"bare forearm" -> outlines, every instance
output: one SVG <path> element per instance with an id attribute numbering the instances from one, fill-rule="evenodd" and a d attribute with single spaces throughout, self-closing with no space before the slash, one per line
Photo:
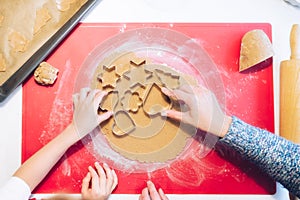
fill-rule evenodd
<path id="1" fill-rule="evenodd" d="M 62 156 L 69 147 L 73 144 L 79 139 L 72 125 L 69 125 L 63 132 L 51 141 L 38 151 L 31 157 L 16 171 L 14 175 L 24 180 L 30 187 L 31 191 L 35 188 Z"/>

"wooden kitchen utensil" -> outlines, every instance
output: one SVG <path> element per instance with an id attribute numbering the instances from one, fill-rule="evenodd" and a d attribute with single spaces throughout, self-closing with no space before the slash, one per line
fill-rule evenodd
<path id="1" fill-rule="evenodd" d="M 286 60 L 281 62 L 280 67 L 280 135 L 296 143 L 300 144 L 300 29 L 299 24 L 293 24 L 290 35 L 290 43 L 291 53 L 290 60 Z"/>

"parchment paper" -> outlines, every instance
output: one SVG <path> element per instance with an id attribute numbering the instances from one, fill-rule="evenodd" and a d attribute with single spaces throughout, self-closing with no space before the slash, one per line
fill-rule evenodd
<path id="1" fill-rule="evenodd" d="M 40 1 L 32 0 L 1 0 L 0 9 L 0 86 L 21 67 L 53 34 L 63 26 L 64 23 L 74 15 L 87 0 L 38 0 Z M 41 23 L 39 30 L 34 33 L 36 23 Z M 12 37 L 16 41 L 12 42 Z M 17 48 L 15 43 L 19 43 Z"/>

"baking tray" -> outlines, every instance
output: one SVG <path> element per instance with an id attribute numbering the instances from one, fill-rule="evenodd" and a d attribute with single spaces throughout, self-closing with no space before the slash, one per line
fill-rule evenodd
<path id="1" fill-rule="evenodd" d="M 0 102 L 3 102 L 14 90 L 18 86 L 23 83 L 26 79 L 43 60 L 55 49 L 58 45 L 70 32 L 78 23 L 83 16 L 93 7 L 98 3 L 99 3 L 103 0 L 89 0 L 61 27 L 61 28 L 55 32 L 53 36 L 48 39 L 25 63 L 14 73 L 0 86 Z"/>

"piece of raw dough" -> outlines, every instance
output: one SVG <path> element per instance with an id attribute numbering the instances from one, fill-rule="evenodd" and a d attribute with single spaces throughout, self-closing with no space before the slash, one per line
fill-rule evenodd
<path id="1" fill-rule="evenodd" d="M 34 28 L 34 34 L 38 33 L 42 27 L 46 25 L 46 24 L 51 18 L 51 16 L 48 9 L 45 7 L 43 7 L 39 9 L 36 12 L 36 16 Z"/>
<path id="2" fill-rule="evenodd" d="M 57 9 L 63 12 L 69 10 L 70 8 L 70 4 L 75 2 L 77 0 L 56 0 L 56 3 Z"/>
<path id="3" fill-rule="evenodd" d="M 0 53 L 0 72 L 2 72 L 6 71 L 6 66 L 7 68 L 6 64 L 6 61 L 2 53 Z"/>
<path id="4" fill-rule="evenodd" d="M 1 28 L 4 18 L 4 16 L 0 14 L 0 26 Z"/>
<path id="5" fill-rule="evenodd" d="M 42 62 L 39 66 L 35 71 L 34 74 L 34 78 L 36 81 L 38 83 L 42 85 L 52 85 L 55 81 L 57 79 L 57 75 L 59 71 L 58 69 L 52 66 L 48 63 L 46 62 Z"/>
<path id="6" fill-rule="evenodd" d="M 245 34 L 242 39 L 241 46 L 239 64 L 239 70 L 240 72 L 249 68 L 266 60 L 274 55 L 274 53 L 272 45 L 268 37 L 263 30 L 257 29 L 250 31 Z"/>
<path id="7" fill-rule="evenodd" d="M 29 43 L 29 41 L 25 36 L 20 33 L 16 31 L 12 31 L 9 35 L 8 40 L 10 44 L 10 45 L 15 52 L 25 52 L 27 50 Z"/>

